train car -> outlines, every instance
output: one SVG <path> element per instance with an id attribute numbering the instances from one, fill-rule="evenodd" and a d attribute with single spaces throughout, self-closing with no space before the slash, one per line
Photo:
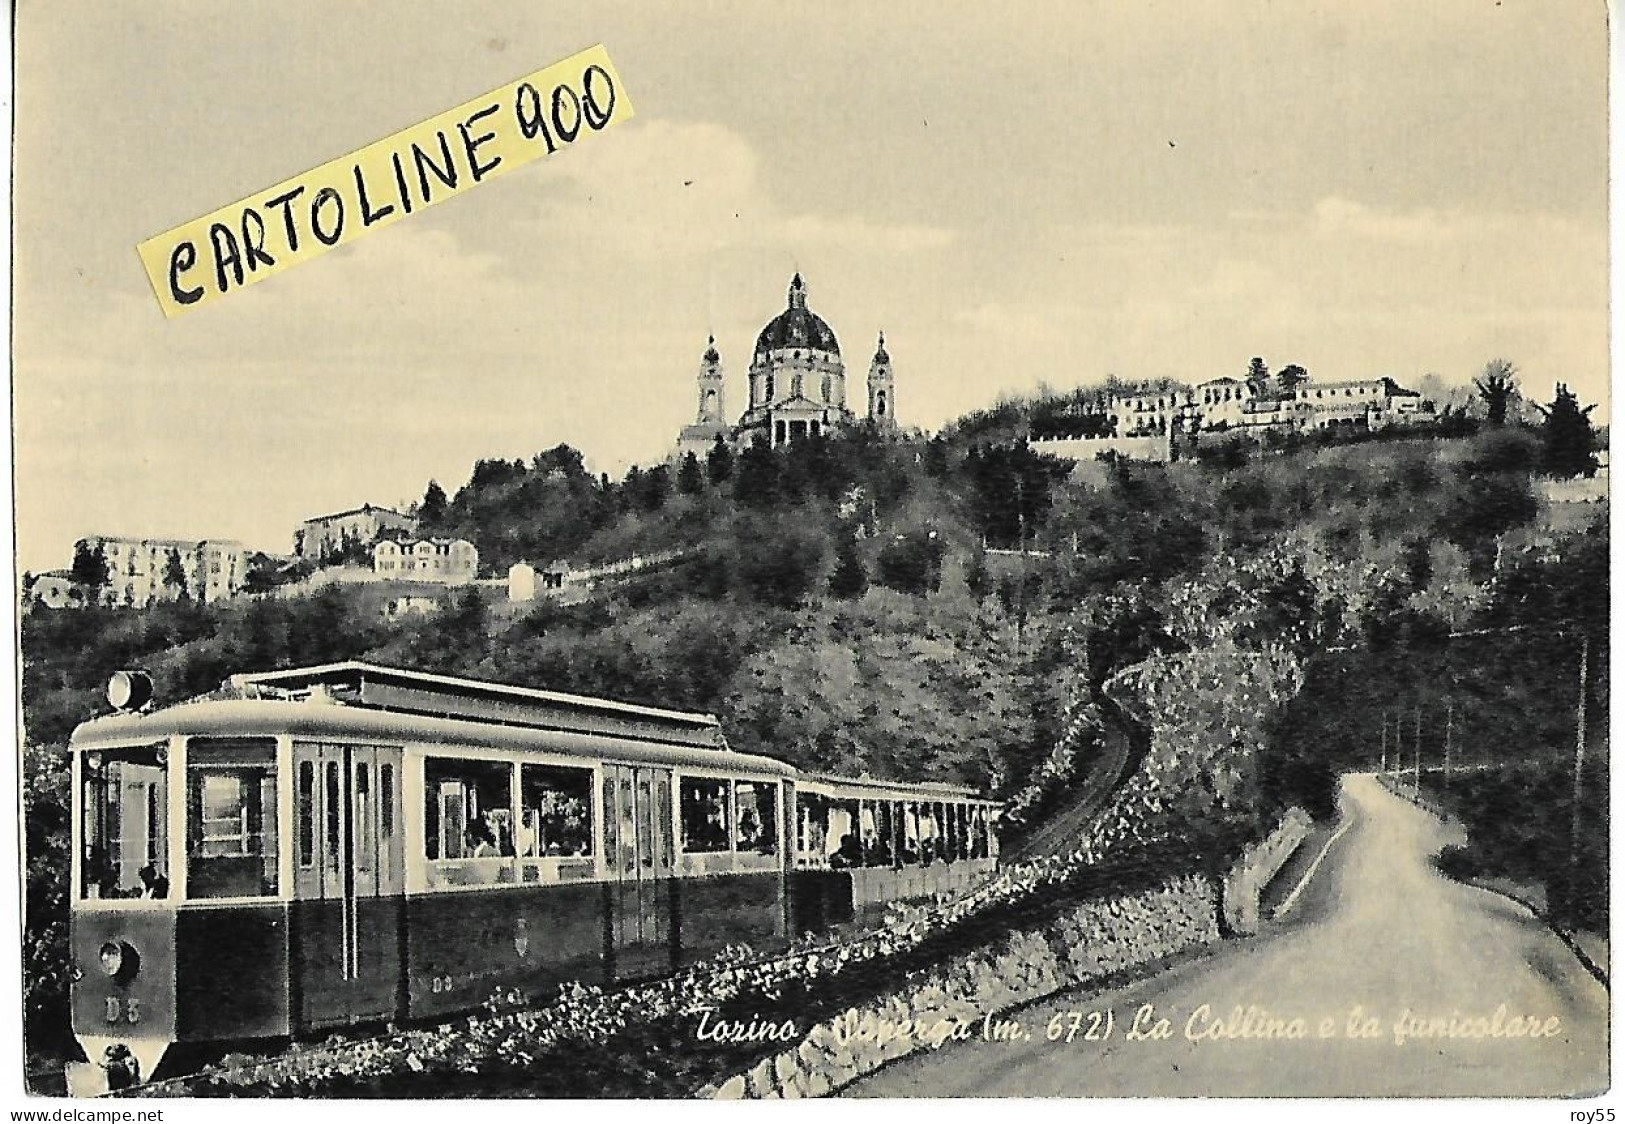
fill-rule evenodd
<path id="1" fill-rule="evenodd" d="M 889 903 L 963 892 L 992 876 L 998 864 L 998 840 L 995 828 L 999 805 L 968 787 L 815 774 L 802 777 L 796 787 L 796 832 L 793 882 L 798 930 L 811 930 L 845 922 L 873 922 Z"/>
<path id="2" fill-rule="evenodd" d="M 499 987 L 536 993 L 565 980 L 619 981 L 661 975 L 737 941 L 763 947 L 860 910 L 885 874 L 897 893 L 930 893 L 954 865 L 965 880 L 990 866 L 989 805 L 963 790 L 800 776 L 788 763 L 729 750 L 716 717 L 351 663 L 236 676 L 210 695 L 153 711 L 132 700 L 128 676 L 111 698 L 122 712 L 84 722 L 73 734 L 72 1025 L 91 1062 L 69 1073 L 76 1090 L 152 1077 L 171 1045 L 287 1038 L 358 1024 L 419 1020 L 477 1008 Z M 849 865 L 839 846 L 811 845 L 812 807 L 824 812 L 822 841 L 849 807 L 862 840 L 866 813 L 884 805 L 901 856 L 932 858 L 907 869 Z M 797 909 L 800 884 L 817 907 Z M 832 889 L 808 877 L 847 879 Z"/>

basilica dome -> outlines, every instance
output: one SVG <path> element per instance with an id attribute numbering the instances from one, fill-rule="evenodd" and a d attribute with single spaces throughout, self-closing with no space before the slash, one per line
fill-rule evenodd
<path id="1" fill-rule="evenodd" d="M 825 321 L 806 307 L 806 287 L 798 272 L 791 282 L 787 308 L 765 325 L 757 339 L 754 354 L 759 357 L 776 350 L 805 348 L 827 352 L 838 356 L 840 352 L 838 342 L 833 331 Z"/>

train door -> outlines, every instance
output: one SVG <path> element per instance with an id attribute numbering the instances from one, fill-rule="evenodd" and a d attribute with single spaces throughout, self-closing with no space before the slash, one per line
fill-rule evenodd
<path id="1" fill-rule="evenodd" d="M 303 1025 L 324 1026 L 392 1017 L 397 1011 L 401 968 L 399 940 L 403 869 L 399 799 L 400 749 L 324 744 L 295 744 L 295 776 L 297 928 Z"/>
<path id="2" fill-rule="evenodd" d="M 673 966 L 672 876 L 675 862 L 670 770 L 633 766 L 605 765 L 603 781 L 603 801 L 606 845 L 608 913 L 607 932 L 612 976 L 616 978 L 629 978 L 663 973 Z"/>

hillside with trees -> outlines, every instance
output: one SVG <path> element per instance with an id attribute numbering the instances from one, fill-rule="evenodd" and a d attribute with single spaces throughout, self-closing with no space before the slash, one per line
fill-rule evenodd
<path id="1" fill-rule="evenodd" d="M 466 588 L 435 614 L 387 621 L 346 587 L 204 605 L 184 598 L 142 609 L 32 610 L 22 621 L 30 1024 L 42 1042 L 61 1035 L 66 852 L 66 740 L 74 724 L 106 709 L 100 693 L 111 670 L 140 666 L 152 674 L 162 704 L 210 691 L 233 672 L 353 659 L 718 714 L 730 744 L 814 769 L 978 784 L 1009 800 L 1006 831 L 1018 835 L 1089 778 L 1104 757 L 1106 694 L 1134 667 L 1157 666 L 1219 683 L 1288 635 L 1308 688 L 1274 715 L 1252 713 L 1246 779 L 1209 778 L 1188 814 L 1240 800 L 1252 819 L 1292 801 L 1326 814 L 1337 769 L 1369 762 L 1374 708 L 1438 678 L 1440 637 L 1487 623 L 1558 615 L 1594 622 L 1594 659 L 1606 659 L 1606 583 L 1587 585 L 1607 546 L 1606 507 L 1577 531 L 1553 530 L 1537 487 L 1540 476 L 1595 471 L 1588 411 L 1560 390 L 1539 427 L 1467 417 L 1453 431 L 1338 443 L 1315 438 L 1167 464 L 1115 460 L 1074 465 L 1037 455 L 1014 437 L 1075 407 L 1076 396 L 1013 400 L 961 420 L 933 439 L 892 437 L 868 428 L 830 437 L 633 469 L 618 482 L 590 473 L 580 452 L 560 445 L 527 461 L 481 461 L 453 496 L 431 482 L 417 513 L 426 533 L 467 537 L 495 573 L 518 561 L 583 563 L 680 550 L 680 563 L 607 586 L 581 602 L 510 606 L 490 589 Z M 1478 719 L 1474 742 L 1486 761 L 1545 752 L 1574 708 L 1538 673 L 1551 659 L 1533 646 L 1506 643 L 1477 690 L 1520 723 Z M 1190 729 L 1207 729 L 1230 704 L 1212 700 L 1211 713 L 1190 702 Z M 1339 664 L 1320 653 L 1328 645 L 1348 651 Z"/>

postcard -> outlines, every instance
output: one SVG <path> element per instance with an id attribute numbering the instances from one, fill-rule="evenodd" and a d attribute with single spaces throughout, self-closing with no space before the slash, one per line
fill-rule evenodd
<path id="1" fill-rule="evenodd" d="M 12 382 L 22 844 L 18 1099 L 67 1120 L 158 1121 L 203 1099 L 394 1102 L 407 1117 L 445 1100 L 1014 1099 L 1042 1107 L 1105 1097 L 1194 1112 L 1178 1098 L 1265 1098 L 1296 1115 L 1345 1098 L 1386 1113 L 1467 1097 L 1589 1124 L 1610 1120 L 1608 15 L 1600 5 L 1498 3 L 932 4 L 186 3 L 65 0 L 16 12 Z"/>

